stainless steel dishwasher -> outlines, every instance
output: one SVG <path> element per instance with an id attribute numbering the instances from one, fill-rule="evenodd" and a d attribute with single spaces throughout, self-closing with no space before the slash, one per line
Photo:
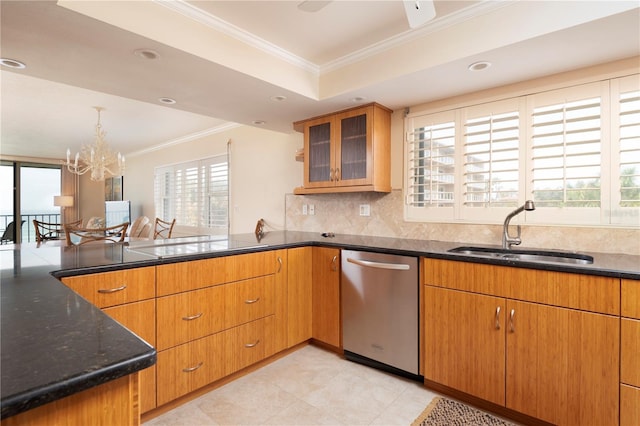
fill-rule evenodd
<path id="1" fill-rule="evenodd" d="M 348 250 L 342 250 L 341 260 L 342 276 L 341 280 L 342 302 L 343 347 L 347 359 L 420 380 L 419 371 L 419 309 L 418 286 L 418 259 L 414 257 Z"/>

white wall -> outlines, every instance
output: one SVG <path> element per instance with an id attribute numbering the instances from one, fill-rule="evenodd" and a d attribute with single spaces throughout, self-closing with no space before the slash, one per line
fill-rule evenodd
<path id="1" fill-rule="evenodd" d="M 303 145 L 303 135 L 299 133 L 284 134 L 247 126 L 241 126 L 223 132 L 211 135 L 192 141 L 165 147 L 161 149 L 137 155 L 127 155 L 127 168 L 124 179 L 124 199 L 130 200 L 134 206 L 140 209 L 141 214 L 153 219 L 155 215 L 154 200 L 154 167 L 161 166 L 199 159 L 226 153 L 228 140 L 231 140 L 230 190 L 231 196 L 231 233 L 244 233 L 253 232 L 258 219 L 263 218 L 267 224 L 267 230 L 284 229 L 285 217 L 285 194 L 292 192 L 294 187 L 301 185 L 303 164 L 295 161 L 295 151 Z M 179 222 L 176 225 L 176 235 L 193 235 L 192 230 L 181 228 Z"/>

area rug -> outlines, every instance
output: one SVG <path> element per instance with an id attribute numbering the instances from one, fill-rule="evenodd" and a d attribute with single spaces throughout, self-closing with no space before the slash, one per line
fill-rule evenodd
<path id="1" fill-rule="evenodd" d="M 422 413 L 410 426 L 460 426 L 464 425 L 485 426 L 515 426 L 513 423 L 507 422 L 497 417 L 456 401 L 441 397 L 435 397 L 426 409 Z"/>

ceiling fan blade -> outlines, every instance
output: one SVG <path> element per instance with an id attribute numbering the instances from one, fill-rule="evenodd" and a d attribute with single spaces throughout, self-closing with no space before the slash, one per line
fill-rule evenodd
<path id="1" fill-rule="evenodd" d="M 301 10 L 307 12 L 316 12 L 320 10 L 329 4 L 332 0 L 306 0 L 300 3 L 296 6 Z"/>
<path id="2" fill-rule="evenodd" d="M 410 28 L 415 28 L 422 25 L 431 20 L 436 16 L 435 8 L 432 0 L 405 0 L 403 1 L 407 18 Z"/>

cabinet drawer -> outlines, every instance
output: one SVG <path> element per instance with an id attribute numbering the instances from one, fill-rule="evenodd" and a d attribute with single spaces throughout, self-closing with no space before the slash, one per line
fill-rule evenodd
<path id="1" fill-rule="evenodd" d="M 640 319 L 640 281 L 629 280 L 623 279 L 621 283 L 622 289 L 622 310 L 621 315 L 625 317 Z"/>
<path id="2" fill-rule="evenodd" d="M 621 385 L 620 390 L 620 426 L 636 426 L 640 425 L 640 388 L 625 385 Z"/>
<path id="3" fill-rule="evenodd" d="M 621 382 L 627 384 L 640 387 L 640 320 L 624 319 L 621 320 Z"/>
<path id="4" fill-rule="evenodd" d="M 223 377 L 225 356 L 224 337 L 222 333 L 218 333 L 158 353 L 157 366 L 157 402 L 159 407 L 164 404 Z"/>
<path id="5" fill-rule="evenodd" d="M 157 280 L 158 296 L 162 296 L 205 287 L 257 277 L 275 273 L 279 265 L 274 251 L 263 252 L 185 262 L 157 266 Z"/>
<path id="6" fill-rule="evenodd" d="M 156 294 L 155 277 L 155 267 L 140 268 L 117 271 L 62 278 L 62 282 L 96 306 L 101 308 L 123 304 L 146 299 L 154 298 Z"/>
<path id="7" fill-rule="evenodd" d="M 274 313 L 274 275 L 251 279 L 225 285 L 224 322 L 226 329 L 258 319 Z"/>
<path id="8" fill-rule="evenodd" d="M 620 315 L 620 280 L 615 278 L 502 266 L 423 258 L 423 284 L 467 291 L 550 305 L 615 315 Z"/>
<path id="9" fill-rule="evenodd" d="M 265 356 L 265 327 L 266 319 L 264 318 L 231 329 L 224 332 L 225 340 L 225 348 L 227 356 L 225 375 L 229 375 L 246 367 L 262 360 Z"/>
<path id="10" fill-rule="evenodd" d="M 216 286 L 208 288 L 157 298 L 157 321 L 158 325 L 157 342 L 158 350 L 163 350 L 223 330 L 223 326 L 225 307 L 224 286 Z"/>

